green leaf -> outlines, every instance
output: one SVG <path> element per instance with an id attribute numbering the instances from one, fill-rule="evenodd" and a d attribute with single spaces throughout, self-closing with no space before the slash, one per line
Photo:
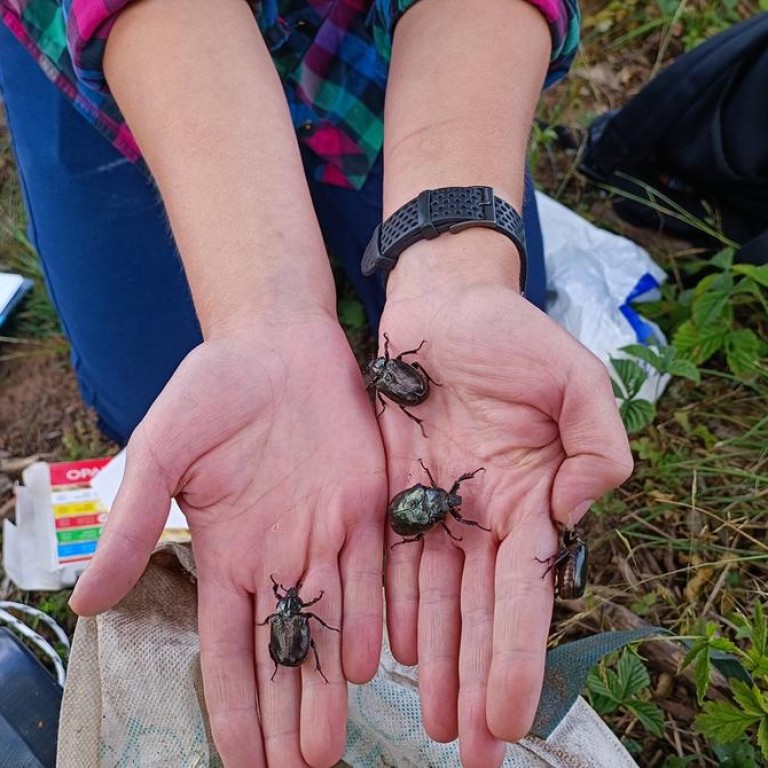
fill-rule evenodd
<path id="1" fill-rule="evenodd" d="M 664 716 L 660 707 L 652 702 L 646 701 L 634 701 L 626 704 L 627 710 L 634 714 L 646 730 L 650 733 L 658 737 L 662 737 L 664 732 Z"/>
<path id="2" fill-rule="evenodd" d="M 604 680 L 611 693 L 611 697 L 618 702 L 622 702 L 624 693 L 622 685 L 616 673 L 608 668 L 603 671 L 604 676 Z"/>
<path id="3" fill-rule="evenodd" d="M 740 264 L 733 267 L 732 271 L 735 273 L 745 275 L 757 283 L 767 288 L 768 288 L 768 264 L 760 266 Z"/>
<path id="4" fill-rule="evenodd" d="M 768 677 L 768 628 L 764 617 L 762 605 L 758 601 L 755 605 L 752 624 L 745 617 L 737 616 L 743 623 L 739 636 L 748 638 L 752 641 L 746 651 L 745 663 L 752 671 L 756 677 Z"/>
<path id="5" fill-rule="evenodd" d="M 695 298 L 692 307 L 692 320 L 700 328 L 711 326 L 730 325 L 730 293 L 722 291 L 706 291 Z"/>
<path id="6" fill-rule="evenodd" d="M 703 705 L 703 713 L 696 717 L 695 724 L 705 736 L 725 743 L 736 740 L 744 734 L 747 728 L 754 724 L 759 718 L 744 713 L 731 703 L 726 701 L 708 702 Z"/>
<path id="7" fill-rule="evenodd" d="M 620 351 L 644 361 L 651 365 L 655 370 L 660 371 L 660 367 L 663 363 L 663 357 L 658 354 L 652 347 L 640 344 L 633 344 L 622 347 Z"/>
<path id="8" fill-rule="evenodd" d="M 734 699 L 739 705 L 745 714 L 752 715 L 758 718 L 763 718 L 767 713 L 765 707 L 766 703 L 756 685 L 751 686 L 739 680 L 734 679 L 729 681 Z"/>
<path id="9" fill-rule="evenodd" d="M 614 397 L 618 399 L 626 399 L 627 396 L 622 387 L 622 385 L 613 378 L 611 378 L 611 383 L 613 391 Z"/>
<path id="10" fill-rule="evenodd" d="M 725 653 L 738 653 L 739 650 L 735 643 L 724 637 L 713 637 L 708 644 L 710 648 Z"/>
<path id="11" fill-rule="evenodd" d="M 632 653 L 624 652 L 620 658 L 616 666 L 616 672 L 619 683 L 622 689 L 621 701 L 625 702 L 640 691 L 650 685 L 650 677 L 646 668 L 642 661 Z"/>
<path id="12" fill-rule="evenodd" d="M 710 683 L 711 675 L 711 662 L 708 649 L 704 652 L 699 654 L 696 660 L 694 671 L 694 676 L 696 687 L 697 699 L 700 704 L 704 701 Z"/>
<path id="13" fill-rule="evenodd" d="M 757 738 L 757 742 L 764 758 L 768 759 L 768 719 L 763 718 L 758 729 Z"/>
<path id="14" fill-rule="evenodd" d="M 680 359 L 671 360 L 667 367 L 665 372 L 677 377 L 689 379 L 697 384 L 701 382 L 701 375 L 699 370 L 695 364 L 690 360 Z"/>
<path id="15" fill-rule="evenodd" d="M 627 394 L 627 399 L 632 399 L 637 393 L 648 377 L 646 372 L 637 363 L 632 360 L 621 358 L 623 359 L 610 358 L 610 361 L 620 381 L 623 385 Z"/>
<path id="16" fill-rule="evenodd" d="M 730 369 L 736 376 L 743 377 L 754 373 L 758 365 L 758 361 L 760 341 L 756 334 L 750 329 L 739 329 L 728 334 L 725 345 L 727 362 Z"/>
<path id="17" fill-rule="evenodd" d="M 693 290 L 694 300 L 698 297 L 702 296 L 708 293 L 729 293 L 733 285 L 733 279 L 729 271 L 712 273 L 699 280 Z"/>
<path id="18" fill-rule="evenodd" d="M 619 410 L 626 429 L 630 435 L 641 430 L 653 422 L 656 415 L 656 410 L 654 404 L 642 399 L 636 399 L 634 400 L 625 400 L 620 406 Z"/>
<path id="19" fill-rule="evenodd" d="M 673 343 L 679 352 L 686 354 L 698 365 L 702 364 L 724 346 L 727 330 L 720 328 L 714 328 L 700 329 L 690 320 L 682 323 L 677 329 L 673 337 Z"/>
<path id="20" fill-rule="evenodd" d="M 765 618 L 761 602 L 756 602 L 754 607 L 752 633 L 752 641 L 756 650 L 757 650 L 764 656 L 768 648 L 768 623 Z"/>
<path id="21" fill-rule="evenodd" d="M 757 752 L 752 745 L 748 742 L 746 738 L 742 738 L 729 744 L 718 743 L 712 740 L 712 748 L 715 755 L 718 759 L 720 768 L 759 768 Z"/>
<path id="22" fill-rule="evenodd" d="M 707 653 L 707 642 L 705 638 L 700 638 L 692 643 L 681 663 L 680 668 L 682 670 L 686 668 L 702 653 Z"/>
<path id="23" fill-rule="evenodd" d="M 619 701 L 600 675 L 597 669 L 591 671 L 587 679 L 586 686 L 590 693 L 595 695 L 612 701 L 618 703 Z"/>
<path id="24" fill-rule="evenodd" d="M 733 248 L 724 248 L 709 259 L 710 264 L 723 270 L 729 269 L 733 263 L 734 253 L 735 253 Z"/>

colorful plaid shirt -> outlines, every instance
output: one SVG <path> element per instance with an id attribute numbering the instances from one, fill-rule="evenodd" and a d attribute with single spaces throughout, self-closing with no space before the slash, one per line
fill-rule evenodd
<path id="1" fill-rule="evenodd" d="M 383 110 L 393 31 L 398 20 L 415 0 L 249 0 L 284 86 L 291 114 L 300 141 L 320 157 L 318 179 L 344 187 L 361 188 L 383 145 Z M 0 0 L 3 21 L 39 62 L 44 71 L 70 99 L 77 109 L 131 161 L 141 161 L 140 151 L 105 83 L 102 62 L 107 37 L 117 15 L 130 0 Z M 547 85 L 565 74 L 576 50 L 579 34 L 578 0 L 528 0 L 543 13 L 551 29 L 553 47 Z"/>

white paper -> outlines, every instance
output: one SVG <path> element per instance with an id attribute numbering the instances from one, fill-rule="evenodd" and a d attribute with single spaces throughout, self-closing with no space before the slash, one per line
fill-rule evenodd
<path id="1" fill-rule="evenodd" d="M 119 453 L 104 467 L 98 473 L 91 482 L 91 486 L 97 493 L 106 507 L 110 510 L 118 491 L 125 469 L 126 453 L 124 449 Z M 168 518 L 165 527 L 167 529 L 188 529 L 188 525 L 185 517 L 175 500 L 171 500 Z"/>

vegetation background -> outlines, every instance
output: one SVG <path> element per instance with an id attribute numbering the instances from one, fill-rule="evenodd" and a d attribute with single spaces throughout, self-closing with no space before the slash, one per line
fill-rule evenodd
<path id="1" fill-rule="evenodd" d="M 624 225 L 612 212 L 609 192 L 587 183 L 576 171 L 578 151 L 560 148 L 553 125 L 582 130 L 600 113 L 619 106 L 671 60 L 724 28 L 768 7 L 768 0 L 585 0 L 582 49 L 569 77 L 543 96 L 529 151 L 539 187 L 592 221 L 641 242 L 670 275 L 661 300 L 642 309 L 660 324 L 673 343 L 666 349 L 630 348 L 630 359 L 616 364 L 615 387 L 632 442 L 637 467 L 632 480 L 597 504 L 584 529 L 591 546 L 590 588 L 583 599 L 558 604 L 552 626 L 552 645 L 601 631 L 655 626 L 671 633 L 609 656 L 590 676 L 584 692 L 644 768 L 690 766 L 745 768 L 768 764 L 768 624 L 764 613 L 768 565 L 768 267 L 750 270 L 733 265 L 727 238 L 717 255 L 705 254 L 685 243 Z M 6 129 L 0 128 L 0 270 L 20 272 L 35 279 L 35 289 L 0 335 L 0 518 L 13 514 L 13 484 L 30 461 L 75 459 L 111 454 L 118 449 L 99 434 L 93 416 L 82 406 L 68 359 L 68 349 L 45 292 L 37 260 L 26 238 L 23 211 Z M 339 278 L 339 314 L 362 364 L 375 345 L 365 327 L 362 308 L 349 287 Z M 71 634 L 75 619 L 65 606 L 69 593 L 21 593 L 4 576 L 0 562 L 0 598 L 28 602 L 52 614 Z M 656 407 L 634 397 L 650 367 L 672 374 L 672 382 Z M 718 229 L 715 212 L 702 226 Z M 655 204 L 674 213 L 665 200 Z"/>

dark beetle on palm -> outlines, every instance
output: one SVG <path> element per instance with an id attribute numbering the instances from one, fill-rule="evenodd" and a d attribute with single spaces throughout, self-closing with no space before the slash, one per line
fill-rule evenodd
<path id="1" fill-rule="evenodd" d="M 392 546 L 421 540 L 424 534 L 440 523 L 451 539 L 461 541 L 460 537 L 455 536 L 446 525 L 445 520 L 448 514 L 462 524 L 477 527 L 486 531 L 491 530 L 475 521 L 469 520 L 461 516 L 458 510 L 463 500 L 457 493 L 462 482 L 472 478 L 484 468 L 463 474 L 456 480 L 449 491 L 438 487 L 430 472 L 420 458 L 419 462 L 431 481 L 431 487 L 417 484 L 397 494 L 390 502 L 388 509 L 389 524 L 395 532 L 404 538 Z"/>
<path id="2" fill-rule="evenodd" d="M 561 535 L 562 543 L 560 551 L 545 560 L 535 559 L 539 562 L 549 564 L 542 577 L 543 579 L 551 570 L 554 574 L 555 595 L 561 599 L 569 600 L 579 598 L 584 594 L 587 582 L 588 560 L 588 546 L 581 534 L 574 529 L 563 527 Z"/>
<path id="3" fill-rule="evenodd" d="M 301 610 L 316 603 L 323 597 L 324 592 L 310 602 L 303 602 L 299 595 L 301 581 L 294 587 L 287 589 L 281 585 L 271 576 L 275 598 L 277 599 L 276 612 L 268 616 L 259 626 L 270 624 L 270 634 L 269 653 L 275 664 L 275 669 L 271 677 L 273 681 L 279 665 L 294 667 L 300 666 L 305 660 L 311 647 L 315 658 L 316 668 L 327 684 L 328 680 L 322 670 L 314 641 L 311 636 L 308 619 L 313 618 L 325 627 L 337 632 L 340 630 L 329 625 L 314 613 Z M 279 594 L 278 587 L 284 591 L 284 595 Z"/>
<path id="4" fill-rule="evenodd" d="M 426 341 L 423 340 L 416 349 L 403 352 L 393 359 L 389 354 L 390 340 L 388 334 L 384 333 L 385 345 L 384 356 L 372 360 L 364 374 L 366 388 L 375 390 L 383 409 L 376 415 L 381 417 L 387 404 L 382 395 L 395 402 L 407 416 L 418 424 L 424 436 L 426 436 L 421 420 L 409 412 L 406 406 L 413 406 L 424 402 L 430 393 L 429 383 L 439 386 L 418 362 L 408 363 L 401 359 L 406 355 L 417 354 Z"/>

